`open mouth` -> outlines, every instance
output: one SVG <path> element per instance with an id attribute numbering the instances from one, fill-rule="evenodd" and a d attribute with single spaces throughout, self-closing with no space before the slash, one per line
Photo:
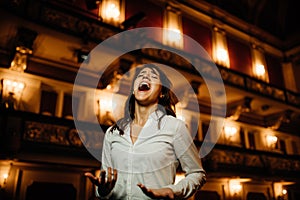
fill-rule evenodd
<path id="1" fill-rule="evenodd" d="M 150 90 L 150 84 L 146 82 L 141 82 L 139 85 L 138 90 L 141 91 L 146 91 Z"/>

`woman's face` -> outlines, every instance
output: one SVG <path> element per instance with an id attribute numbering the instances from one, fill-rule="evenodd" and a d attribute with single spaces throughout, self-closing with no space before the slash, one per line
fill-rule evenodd
<path id="1" fill-rule="evenodd" d="M 134 81 L 134 93 L 136 101 L 142 105 L 150 105 L 158 102 L 159 96 L 160 95 L 162 86 L 161 85 L 160 75 L 158 71 L 154 68 L 144 67 L 139 73 Z"/>

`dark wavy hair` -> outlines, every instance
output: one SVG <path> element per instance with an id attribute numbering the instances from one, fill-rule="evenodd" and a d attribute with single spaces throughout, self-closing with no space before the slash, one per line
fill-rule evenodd
<path id="1" fill-rule="evenodd" d="M 177 99 L 173 92 L 169 89 L 173 86 L 171 82 L 163 71 L 157 66 L 153 64 L 146 64 L 141 67 L 137 67 L 133 80 L 131 87 L 130 92 L 125 104 L 124 113 L 124 117 L 119 120 L 114 124 L 110 130 L 110 132 L 113 132 L 114 130 L 118 130 L 121 136 L 122 134 L 123 136 L 125 127 L 135 118 L 135 97 L 133 93 L 134 87 L 133 89 L 135 79 L 142 69 L 147 68 L 153 69 L 157 70 L 159 74 L 162 87 L 161 90 L 161 94 L 159 98 L 158 105 L 156 112 L 159 110 L 163 112 L 163 115 L 159 118 L 158 128 L 160 128 L 160 123 L 162 118 L 166 115 L 170 115 L 176 117 L 175 110 L 175 104 L 177 103 Z"/>

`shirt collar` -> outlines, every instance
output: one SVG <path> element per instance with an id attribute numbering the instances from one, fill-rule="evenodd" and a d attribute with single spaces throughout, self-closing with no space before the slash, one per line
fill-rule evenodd
<path id="1" fill-rule="evenodd" d="M 150 118 L 151 118 L 157 121 L 165 114 L 160 110 L 156 110 L 150 114 L 149 117 Z"/>

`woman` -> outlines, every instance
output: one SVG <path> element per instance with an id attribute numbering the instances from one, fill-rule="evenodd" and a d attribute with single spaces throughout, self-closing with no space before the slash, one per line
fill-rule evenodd
<path id="1" fill-rule="evenodd" d="M 201 161 L 190 134 L 183 121 L 175 118 L 175 99 L 173 93 L 170 91 L 171 83 L 164 73 L 156 65 L 150 64 L 146 64 L 138 68 L 132 85 L 131 94 L 126 102 L 124 118 L 120 119 L 117 123 L 108 129 L 105 135 L 102 156 L 102 169 L 100 173 L 100 177 L 95 177 L 90 173 L 85 174 L 97 187 L 96 193 L 100 198 L 107 199 L 164 199 L 187 198 L 193 195 L 206 182 L 205 172 L 202 167 Z M 179 163 L 185 174 L 185 178 L 174 185 L 176 170 Z"/>

